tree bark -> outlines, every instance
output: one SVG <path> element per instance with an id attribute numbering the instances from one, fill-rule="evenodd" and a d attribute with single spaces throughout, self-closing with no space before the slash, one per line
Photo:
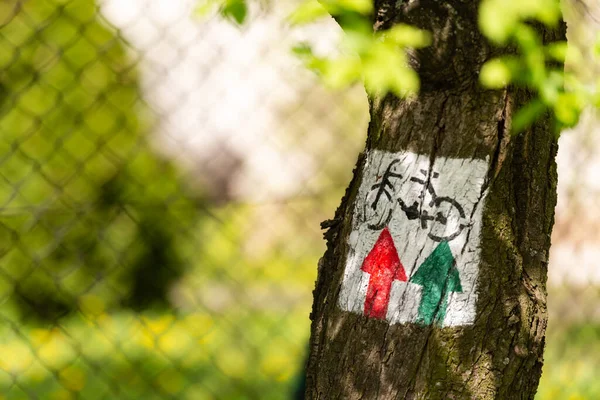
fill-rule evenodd
<path id="1" fill-rule="evenodd" d="M 376 0 L 375 30 L 388 28 L 395 23 L 408 23 L 430 31 L 434 36 L 433 45 L 414 54 L 412 61 L 421 78 L 421 91 L 416 98 L 402 100 L 390 95 L 370 100 L 371 119 L 365 151 L 359 156 L 352 181 L 333 219 L 324 223 L 327 251 L 321 260 L 314 296 L 306 395 L 310 399 L 534 399 L 542 369 L 544 338 L 547 321 L 546 298 L 547 261 L 556 200 L 556 164 L 557 139 L 549 113 L 516 137 L 509 134 L 512 113 L 532 97 L 526 90 L 511 87 L 502 91 L 484 90 L 478 83 L 478 73 L 482 64 L 497 53 L 478 32 L 477 21 L 478 2 L 461 0 L 426 0 L 401 2 Z M 432 165 L 441 157 L 472 160 L 486 160 L 486 171 L 479 200 L 482 204 L 475 315 L 471 324 L 441 327 L 441 323 L 395 323 L 358 312 L 350 312 L 340 308 L 340 294 L 349 255 L 356 240 L 349 237 L 357 225 L 357 211 L 366 200 L 360 195 L 370 154 L 377 150 L 393 153 L 409 152 L 428 156 Z M 564 37 L 563 25 L 553 32 L 538 28 L 544 40 Z"/>

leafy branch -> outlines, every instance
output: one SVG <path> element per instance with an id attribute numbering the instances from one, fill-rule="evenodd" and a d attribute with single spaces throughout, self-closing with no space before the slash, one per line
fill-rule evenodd
<path id="1" fill-rule="evenodd" d="M 535 97 L 526 105 L 516 112 L 512 120 L 512 130 L 515 134 L 525 129 L 544 113 L 550 110 L 555 119 L 557 130 L 573 126 L 578 122 L 581 112 L 588 106 L 600 107 L 600 98 L 598 85 L 592 87 L 581 84 L 575 75 L 564 71 L 565 61 L 583 62 L 582 56 L 564 41 L 544 43 L 532 24 L 542 24 L 551 28 L 557 27 L 562 17 L 559 0 L 482 0 L 479 10 L 479 30 L 495 45 L 506 48 L 513 47 L 517 51 L 486 61 L 480 72 L 480 83 L 487 89 L 501 89 L 510 85 L 527 88 L 535 93 Z M 344 31 L 339 47 L 340 53 L 334 56 L 318 55 L 308 43 L 297 44 L 292 51 L 320 76 L 325 84 L 332 88 L 343 88 L 362 81 L 369 95 L 380 95 L 390 92 L 400 97 L 415 95 L 420 90 L 419 75 L 409 66 L 408 51 L 425 47 L 431 44 L 432 39 L 430 33 L 405 24 L 397 24 L 387 30 L 372 32 L 373 0 L 304 0 L 287 19 L 295 26 L 314 22 L 324 18 L 335 18 Z M 240 25 L 244 23 L 247 13 L 247 0 L 205 0 L 199 8 L 201 14 L 216 8 L 222 16 Z"/>
<path id="2" fill-rule="evenodd" d="M 528 127 L 547 110 L 552 111 L 559 132 L 562 128 L 575 126 L 583 109 L 588 105 L 600 106 L 597 88 L 588 88 L 581 84 L 573 73 L 565 72 L 564 65 L 567 58 L 577 62 L 577 51 L 567 45 L 566 41 L 556 41 L 544 44 L 541 37 L 528 21 L 535 21 L 554 28 L 562 21 L 559 0 L 530 0 L 522 1 L 484 0 L 480 6 L 479 25 L 481 32 L 494 43 L 499 46 L 516 45 L 517 54 L 498 57 L 486 62 L 480 71 L 480 81 L 486 88 L 497 89 L 512 85 L 528 88 L 536 93 L 536 97 L 521 109 L 517 111 L 512 120 L 512 129 L 514 133 L 520 132 Z"/>

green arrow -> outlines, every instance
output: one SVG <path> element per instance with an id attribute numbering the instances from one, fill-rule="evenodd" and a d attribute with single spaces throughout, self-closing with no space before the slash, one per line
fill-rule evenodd
<path id="1" fill-rule="evenodd" d="M 455 261 L 447 242 L 443 240 L 425 260 L 420 266 L 415 274 L 410 278 L 410 282 L 423 286 L 421 301 L 419 305 L 417 323 L 430 325 L 436 322 L 441 326 L 446 314 L 448 302 L 448 298 L 451 292 L 462 292 L 460 277 L 458 271 L 455 266 Z"/>

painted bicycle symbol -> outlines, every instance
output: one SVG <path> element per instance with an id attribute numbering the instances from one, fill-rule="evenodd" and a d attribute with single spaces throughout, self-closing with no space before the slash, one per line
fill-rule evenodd
<path id="1" fill-rule="evenodd" d="M 394 186 L 391 180 L 404 178 L 401 174 L 394 172 L 394 166 L 401 160 L 397 159 L 391 162 L 381 178 L 380 182 L 373 185 L 367 197 L 366 211 L 365 216 L 373 215 L 366 220 L 377 221 L 373 223 L 368 223 L 368 228 L 374 230 L 380 230 L 387 226 L 391 220 L 395 202 L 397 202 L 401 209 L 409 220 L 419 220 L 421 229 L 428 230 L 428 237 L 436 242 L 449 241 L 460 235 L 466 226 L 464 208 L 454 199 L 447 196 L 438 196 L 433 186 L 428 178 L 429 174 L 427 170 L 419 170 L 423 177 L 411 176 L 410 181 L 418 184 L 423 187 L 418 197 L 419 201 L 415 201 L 409 205 L 400 197 L 393 199 Z M 433 171 L 430 178 L 435 179 L 439 177 L 439 173 Z"/>

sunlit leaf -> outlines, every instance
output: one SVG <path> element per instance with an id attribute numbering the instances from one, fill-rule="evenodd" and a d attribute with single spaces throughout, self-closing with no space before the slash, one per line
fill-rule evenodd
<path id="1" fill-rule="evenodd" d="M 517 24 L 514 30 L 514 38 L 519 46 L 523 52 L 533 51 L 542 48 L 542 43 L 537 32 L 530 26 L 525 24 Z"/>
<path id="2" fill-rule="evenodd" d="M 482 33 L 491 40 L 497 43 L 502 44 L 506 43 L 515 29 L 522 25 L 522 21 L 533 19 L 537 20 L 547 25 L 555 25 L 559 20 L 561 16 L 559 0 L 483 0 L 479 9 L 479 27 Z"/>
<path id="3" fill-rule="evenodd" d="M 596 41 L 593 47 L 593 53 L 596 58 L 599 58 L 600 56 L 600 33 L 598 33 L 596 37 Z"/>
<path id="4" fill-rule="evenodd" d="M 330 60 L 327 64 L 324 76 L 325 83 L 332 88 L 340 88 L 351 85 L 361 78 L 361 64 L 359 59 L 355 57 L 341 57 L 341 58 Z"/>
<path id="5" fill-rule="evenodd" d="M 205 17 L 217 8 L 217 6 L 221 5 L 223 2 L 223 0 L 205 0 L 198 3 L 194 10 L 194 15 L 198 16 L 199 17 Z"/>
<path id="6" fill-rule="evenodd" d="M 344 32 L 343 43 L 343 47 L 348 50 L 352 51 L 358 54 L 363 54 L 369 52 L 374 42 L 374 38 L 372 34 L 367 34 L 362 31 L 356 31 L 353 30 Z"/>
<path id="7" fill-rule="evenodd" d="M 390 29 L 382 32 L 382 36 L 387 40 L 391 41 L 401 46 L 407 47 L 420 48 L 430 46 L 432 38 L 430 33 L 419 29 L 415 27 L 403 24 L 397 24 Z"/>
<path id="8" fill-rule="evenodd" d="M 595 89 L 591 95 L 590 96 L 590 101 L 589 101 L 591 105 L 597 108 L 600 108 L 600 84 L 597 84 Z"/>
<path id="9" fill-rule="evenodd" d="M 511 123 L 511 129 L 514 135 L 515 134 L 519 133 L 526 129 L 533 124 L 537 118 L 543 114 L 547 108 L 545 104 L 538 99 L 532 101 L 517 111 L 513 116 Z"/>
<path id="10" fill-rule="evenodd" d="M 480 72 L 479 79 L 483 86 L 492 89 L 496 89 L 504 87 L 510 83 L 512 75 L 510 68 L 504 60 L 497 58 L 489 61 L 484 64 Z"/>
<path id="11" fill-rule="evenodd" d="M 356 33 L 362 35 L 367 38 L 373 38 L 373 30 L 371 21 L 363 16 L 359 14 L 352 12 L 348 13 L 344 13 L 340 15 L 336 15 L 336 19 L 339 24 L 344 31 L 345 34 L 349 34 Z"/>
<path id="12" fill-rule="evenodd" d="M 527 17 L 533 17 L 545 24 L 549 26 L 553 26 L 557 24 L 561 17 L 560 0 L 527 0 L 530 1 L 534 1 L 536 6 L 532 15 L 528 15 Z"/>
<path id="13" fill-rule="evenodd" d="M 392 81 L 390 86 L 390 90 L 399 97 L 403 97 L 412 95 L 417 94 L 420 88 L 420 82 L 418 74 L 413 70 L 409 68 L 406 68 L 401 71 L 395 77 Z"/>
<path id="14" fill-rule="evenodd" d="M 291 24 L 298 25 L 310 23 L 315 21 L 320 18 L 325 17 L 330 15 L 326 9 L 316 0 L 309 0 L 304 2 L 291 13 L 288 17 L 288 19 Z"/>
<path id="15" fill-rule="evenodd" d="M 305 43 L 299 43 L 292 48 L 293 53 L 301 57 L 305 56 L 309 56 L 313 54 L 312 49 L 309 44 Z"/>
<path id="16" fill-rule="evenodd" d="M 484 35 L 494 42 L 502 44 L 506 42 L 510 36 L 517 22 L 516 17 L 513 13 L 506 9 L 501 12 L 498 11 L 502 5 L 501 2 L 494 0 L 485 0 L 480 4 L 479 11 L 479 28 Z"/>
<path id="17" fill-rule="evenodd" d="M 247 14 L 247 5 L 245 0 L 227 0 L 220 10 L 222 16 L 233 21 L 239 25 L 243 24 L 246 18 Z"/>
<path id="18" fill-rule="evenodd" d="M 564 63 L 567 57 L 568 51 L 568 46 L 566 41 L 560 41 L 549 44 L 546 48 L 547 54 L 553 59 L 560 62 Z"/>
<path id="19" fill-rule="evenodd" d="M 418 91 L 419 85 L 418 75 L 412 70 L 408 66 L 405 53 L 397 50 L 396 46 L 391 46 L 387 43 L 375 42 L 369 54 L 364 57 L 363 64 L 363 72 L 366 88 L 369 93 L 378 94 L 382 94 L 390 91 L 400 96 L 405 96 Z"/>
<path id="20" fill-rule="evenodd" d="M 348 11 L 353 11 L 365 15 L 371 14 L 373 11 L 373 4 L 372 0 L 320 0 L 320 2 L 330 13 L 337 14 L 341 12 Z"/>
<path id="21" fill-rule="evenodd" d="M 564 89 L 564 73 L 561 71 L 551 71 L 548 75 L 541 83 L 539 90 L 539 95 L 541 100 L 546 104 L 554 104 L 557 100 L 560 94 Z"/>
<path id="22" fill-rule="evenodd" d="M 561 93 L 554 105 L 554 112 L 557 119 L 561 124 L 567 127 L 571 127 L 577 124 L 580 113 L 583 107 L 583 99 L 575 93 Z"/>

